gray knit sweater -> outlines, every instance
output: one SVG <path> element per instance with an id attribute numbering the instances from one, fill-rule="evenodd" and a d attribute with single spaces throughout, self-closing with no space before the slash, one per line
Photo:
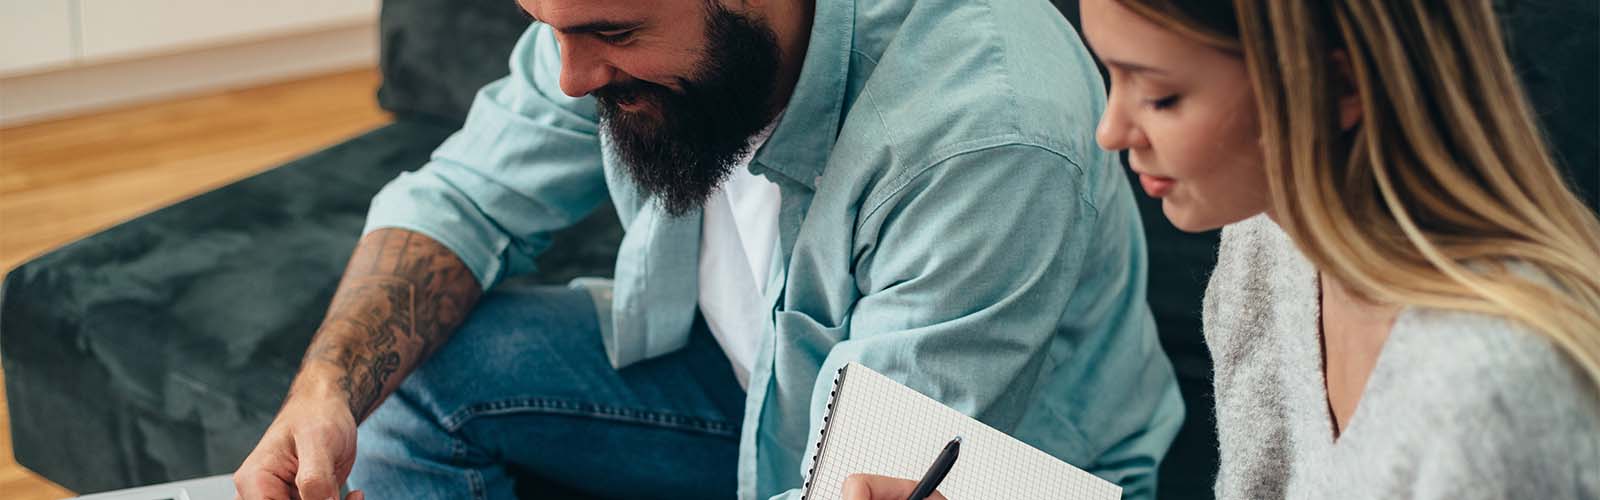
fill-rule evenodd
<path id="1" fill-rule="evenodd" d="M 1275 222 L 1260 216 L 1225 228 L 1218 265 L 1211 279 L 1204 303 L 1205 336 L 1214 361 L 1216 413 L 1222 459 L 1215 490 L 1219 499 L 1338 498 L 1494 499 L 1600 498 L 1600 398 L 1567 358 L 1549 342 L 1504 319 L 1486 315 L 1411 307 L 1400 312 L 1348 427 L 1335 442 L 1322 371 L 1317 273 Z"/>

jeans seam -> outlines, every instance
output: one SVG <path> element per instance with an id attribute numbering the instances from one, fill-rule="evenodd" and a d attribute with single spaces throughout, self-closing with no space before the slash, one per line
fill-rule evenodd
<path id="1" fill-rule="evenodd" d="M 728 422 L 667 412 L 604 405 L 588 402 L 548 398 L 514 398 L 473 404 L 447 415 L 441 422 L 448 432 L 455 433 L 469 421 L 477 417 L 526 412 L 568 416 L 585 417 L 695 432 L 724 437 L 736 437 L 737 429 Z"/>
<path id="2" fill-rule="evenodd" d="M 482 475 L 476 468 L 466 467 L 465 472 L 466 478 L 471 496 L 476 500 L 487 500 L 487 493 Z M 467 443 L 451 432 L 451 454 L 455 463 L 465 463 L 469 452 Z"/>

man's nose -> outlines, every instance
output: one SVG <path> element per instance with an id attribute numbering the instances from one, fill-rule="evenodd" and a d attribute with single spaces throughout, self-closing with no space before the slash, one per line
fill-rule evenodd
<path id="1" fill-rule="evenodd" d="M 562 92 L 572 97 L 581 97 L 609 84 L 614 78 L 617 71 L 595 51 L 583 46 L 581 41 L 564 39 L 560 46 L 562 66 L 559 82 Z"/>

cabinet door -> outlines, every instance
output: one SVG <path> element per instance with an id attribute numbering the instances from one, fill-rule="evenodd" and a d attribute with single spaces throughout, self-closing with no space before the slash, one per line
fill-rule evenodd
<path id="1" fill-rule="evenodd" d="M 133 56 L 188 48 L 237 42 L 372 21 L 376 17 L 378 0 L 80 0 L 84 59 L 93 59 Z"/>
<path id="2" fill-rule="evenodd" d="M 71 0 L 0 0 L 0 74 L 19 72 L 46 66 L 65 64 L 72 59 L 72 33 L 73 23 L 70 7 Z"/>

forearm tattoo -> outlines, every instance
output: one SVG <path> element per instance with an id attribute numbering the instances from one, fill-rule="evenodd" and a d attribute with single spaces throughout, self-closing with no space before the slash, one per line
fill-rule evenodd
<path id="1" fill-rule="evenodd" d="M 481 293 L 478 283 L 464 264 L 448 249 L 421 234 L 399 229 L 382 229 L 364 236 L 354 253 L 322 325 L 307 352 L 307 362 L 327 362 L 338 368 L 337 386 L 346 394 L 352 415 L 359 421 L 365 418 L 406 373 L 439 346 L 463 320 Z"/>

